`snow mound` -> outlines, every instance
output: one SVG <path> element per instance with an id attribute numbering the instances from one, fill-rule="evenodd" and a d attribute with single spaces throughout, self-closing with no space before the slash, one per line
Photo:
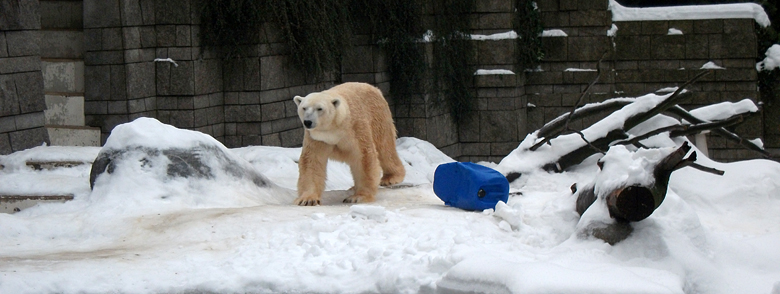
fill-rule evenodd
<path id="1" fill-rule="evenodd" d="M 759 71 L 765 70 L 770 71 L 780 67 L 780 44 L 774 44 L 765 52 L 766 58 L 762 61 L 756 64 L 756 69 Z"/>
<path id="2" fill-rule="evenodd" d="M 246 161 L 233 155 L 226 147 L 210 136 L 199 132 L 179 129 L 150 118 L 139 118 L 132 122 L 116 126 L 93 164 L 90 179 L 93 190 L 89 197 L 92 201 L 108 203 L 112 206 L 127 209 L 140 209 L 144 211 L 188 207 L 194 208 L 241 207 L 269 204 L 291 203 L 293 192 L 278 187 L 258 172 Z"/>

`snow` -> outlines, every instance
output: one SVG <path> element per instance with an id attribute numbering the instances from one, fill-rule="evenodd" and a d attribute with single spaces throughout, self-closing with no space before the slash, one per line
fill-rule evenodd
<path id="1" fill-rule="evenodd" d="M 477 69 L 479 70 L 475 71 L 474 75 L 515 75 L 515 73 L 510 70 L 502 69 L 490 69 L 492 70 L 484 69 Z"/>
<path id="2" fill-rule="evenodd" d="M 680 88 L 676 87 L 664 87 L 666 88 L 662 88 L 655 91 L 655 93 L 671 93 L 676 91 Z"/>
<path id="3" fill-rule="evenodd" d="M 708 121 L 712 121 L 723 120 L 738 114 L 741 114 L 751 112 L 757 112 L 759 109 L 751 99 L 744 99 L 736 103 L 728 101 L 701 107 L 690 111 L 691 114 L 697 118 Z"/>
<path id="4" fill-rule="evenodd" d="M 762 149 L 764 149 L 764 145 L 763 141 L 759 138 L 755 138 L 757 139 L 747 140 L 758 147 Z"/>
<path id="5" fill-rule="evenodd" d="M 675 20 L 727 19 L 754 19 L 761 27 L 768 27 L 771 23 L 767 14 L 759 4 L 749 3 L 679 6 L 635 8 L 625 7 L 621 5 L 615 0 L 609 0 L 609 8 L 612 13 L 612 21 L 639 21 L 648 20 L 652 21 Z"/>
<path id="6" fill-rule="evenodd" d="M 775 44 L 768 48 L 765 54 L 766 58 L 760 62 L 756 64 L 757 71 L 765 70 L 770 71 L 776 69 L 780 67 L 780 44 Z"/>
<path id="7" fill-rule="evenodd" d="M 725 69 L 725 68 L 720 66 L 716 64 L 712 61 L 710 61 L 706 63 L 699 69 Z"/>
<path id="8" fill-rule="evenodd" d="M 472 40 L 483 41 L 506 40 L 507 39 L 516 39 L 520 36 L 514 31 L 509 31 L 502 33 L 497 33 L 489 35 L 475 34 L 471 34 L 470 37 Z M 565 32 L 559 29 L 553 29 L 549 30 L 545 30 L 539 35 L 542 37 L 564 37 L 568 36 Z"/>
<path id="9" fill-rule="evenodd" d="M 617 35 L 618 27 L 617 25 L 613 23 L 611 26 L 611 27 L 608 31 L 607 29 L 606 35 L 610 37 L 614 37 Z"/>
<path id="10" fill-rule="evenodd" d="M 168 62 L 173 64 L 175 66 L 173 67 L 178 67 L 178 64 L 171 58 L 156 58 L 155 57 L 154 62 Z"/>
<path id="11" fill-rule="evenodd" d="M 567 68 L 563 71 L 568 72 L 595 72 L 598 70 L 594 69 L 590 69 L 574 68 Z"/>
<path id="12" fill-rule="evenodd" d="M 543 30 L 543 31 L 540 36 L 543 37 L 567 37 L 568 35 L 563 30 L 557 29 L 551 29 L 549 30 Z"/>
<path id="13" fill-rule="evenodd" d="M 668 31 L 667 35 L 683 35 L 683 32 L 681 30 L 674 28 L 669 28 Z"/>
<path id="14" fill-rule="evenodd" d="M 380 188 L 376 202 L 353 205 L 341 204 L 353 183 L 347 165 L 330 162 L 322 207 L 299 207 L 292 204 L 300 148 L 257 146 L 223 150 L 240 165 L 251 167 L 275 183 L 265 189 L 243 185 L 240 179 L 175 179 L 146 170 L 118 166 L 110 176 L 99 176 L 94 191 L 89 188 L 89 165 L 38 171 L 25 166 L 27 160 L 42 159 L 92 162 L 101 148 L 40 146 L 0 157 L 0 191 L 5 192 L 12 181 L 18 192 L 68 190 L 76 199 L 65 203 L 41 204 L 12 215 L 0 215 L 0 293 L 434 293 L 438 292 L 541 293 L 776 293 L 780 287 L 780 176 L 780 164 L 766 159 L 719 164 L 699 154 L 698 163 L 726 171 L 722 177 L 686 167 L 673 173 L 665 202 L 648 218 L 634 224 L 634 231 L 627 239 L 612 246 L 600 240 L 580 235 L 581 224 L 569 186 L 574 183 L 585 184 L 600 176 L 606 185 L 647 179 L 640 168 L 672 150 L 672 146 L 650 150 L 613 147 L 600 159 L 610 161 L 600 173 L 593 158 L 565 173 L 547 173 L 537 169 L 525 170 L 521 179 L 513 182 L 508 202 L 483 212 L 468 212 L 446 206 L 433 194 L 431 184 L 436 165 L 454 161 L 427 142 L 413 138 L 399 138 L 396 146 L 408 172 L 401 188 Z M 116 127 L 103 150 L 132 146 L 175 148 L 215 143 L 213 139 L 198 132 L 179 130 L 146 118 Z M 534 154 L 512 153 L 498 164 L 484 163 L 499 170 L 529 166 Z M 635 107 L 651 107 L 668 96 L 648 95 L 636 98 L 618 98 L 637 102 Z M 597 217 L 597 204 L 584 215 L 585 220 Z M 603 121 L 606 126 L 621 118 L 620 113 Z M 552 151 L 543 146 L 537 156 Z M 663 125 L 664 118 L 651 123 Z M 49 181 L 55 175 L 63 181 Z"/>
<path id="15" fill-rule="evenodd" d="M 491 35 L 471 34 L 470 37 L 473 40 L 481 41 L 496 40 L 517 39 L 518 37 L 517 33 L 514 31 L 508 31 L 508 32 L 492 34 Z"/>

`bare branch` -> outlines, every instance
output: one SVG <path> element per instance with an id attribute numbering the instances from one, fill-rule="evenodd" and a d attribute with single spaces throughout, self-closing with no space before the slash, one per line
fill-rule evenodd
<path id="1" fill-rule="evenodd" d="M 672 125 L 670 126 L 664 127 L 651 131 L 647 133 L 630 139 L 617 142 L 613 145 L 626 145 L 630 144 L 641 148 L 645 146 L 638 142 L 653 136 L 666 132 L 681 130 L 685 129 L 685 126 L 681 125 Z"/>
<path id="2" fill-rule="evenodd" d="M 765 158 L 774 158 L 762 148 L 732 132 L 722 127 L 713 129 L 711 131 L 725 139 L 729 140 L 738 144 L 749 150 L 756 152 L 760 154 Z M 684 119 L 693 123 L 705 123 L 707 122 L 694 116 L 681 107 L 677 106 L 668 109 L 669 112 L 679 116 Z"/>
<path id="3" fill-rule="evenodd" d="M 708 130 L 730 126 L 736 125 L 744 121 L 743 115 L 737 115 L 732 117 L 725 120 L 718 121 L 691 125 L 686 126 L 685 129 L 671 132 L 670 135 L 672 137 L 684 136 L 688 135 L 695 134 Z"/>
<path id="4" fill-rule="evenodd" d="M 600 78 L 602 71 L 601 67 L 603 59 L 605 58 L 609 51 L 605 51 L 600 58 L 597 64 L 597 74 L 593 81 L 584 89 L 581 94 L 576 103 L 572 106 L 572 110 L 569 112 L 570 114 L 574 113 L 581 103 L 584 98 L 588 93 L 591 87 L 596 83 L 597 83 Z M 572 118 L 572 115 L 569 115 L 566 120 L 564 127 L 565 130 L 569 130 L 569 124 Z M 584 136 L 583 137 L 584 140 Z"/>

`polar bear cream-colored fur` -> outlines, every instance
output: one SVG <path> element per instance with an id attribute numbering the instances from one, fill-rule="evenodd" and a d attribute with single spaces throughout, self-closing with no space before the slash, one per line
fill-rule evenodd
<path id="1" fill-rule="evenodd" d="M 312 93 L 304 97 L 298 96 L 294 97 L 299 117 L 305 129 L 302 151 L 299 162 L 298 197 L 294 202 L 298 205 L 308 206 L 319 205 L 325 185 L 328 158 L 349 164 L 354 181 L 353 195 L 345 199 L 344 203 L 370 202 L 374 200 L 379 185 L 391 185 L 401 182 L 405 176 L 405 170 L 396 150 L 396 131 L 388 105 L 380 90 L 370 84 L 353 82 L 339 85 L 325 91 Z"/>

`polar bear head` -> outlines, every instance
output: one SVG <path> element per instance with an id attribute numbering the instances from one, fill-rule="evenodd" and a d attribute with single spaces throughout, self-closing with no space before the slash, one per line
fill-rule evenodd
<path id="1" fill-rule="evenodd" d="M 328 130 L 333 124 L 337 124 L 340 117 L 339 113 L 344 111 L 341 98 L 322 93 L 311 93 L 305 97 L 295 96 L 293 101 L 296 103 L 298 115 L 305 128 L 309 130 Z"/>

